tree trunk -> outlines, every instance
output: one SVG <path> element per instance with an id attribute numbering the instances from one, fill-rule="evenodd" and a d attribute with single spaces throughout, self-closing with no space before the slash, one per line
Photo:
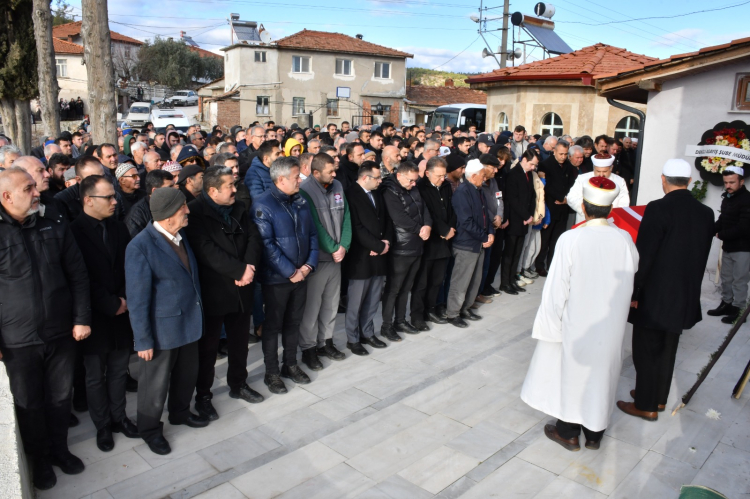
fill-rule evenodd
<path id="1" fill-rule="evenodd" d="M 0 101 L 0 114 L 2 117 L 4 134 L 10 138 L 14 145 L 20 148 L 24 154 L 29 154 L 31 149 L 31 126 L 30 113 L 31 115 L 30 101 L 2 98 Z"/>
<path id="2" fill-rule="evenodd" d="M 81 32 L 83 39 L 88 84 L 89 112 L 92 136 L 95 143 L 99 144 L 106 143 L 117 144 L 116 121 L 117 117 L 114 73 L 111 50 L 111 39 L 108 24 L 108 10 L 106 0 L 82 0 L 82 27 Z"/>
<path id="3" fill-rule="evenodd" d="M 60 111 L 57 101 L 59 90 L 56 74 L 56 66 L 52 35 L 52 15 L 49 0 L 33 0 L 33 12 L 34 34 L 37 50 L 39 98 L 44 135 L 57 138 L 60 134 Z"/>

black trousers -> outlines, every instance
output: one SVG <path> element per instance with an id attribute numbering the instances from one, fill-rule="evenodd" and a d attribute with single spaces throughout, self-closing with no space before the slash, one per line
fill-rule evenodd
<path id="1" fill-rule="evenodd" d="M 680 334 L 676 333 L 634 326 L 633 333 L 632 351 L 634 366 L 636 370 L 636 388 L 635 407 L 640 410 L 653 412 L 658 410 L 658 405 L 666 405 L 669 394 Z"/>
<path id="2" fill-rule="evenodd" d="M 535 267 L 537 271 L 544 269 L 549 269 L 553 258 L 556 245 L 559 238 L 565 231 L 567 227 L 567 213 L 562 219 L 556 220 L 551 220 L 547 228 L 541 230 L 541 247 L 540 252 L 535 260 Z"/>
<path id="3" fill-rule="evenodd" d="M 173 423 L 181 423 L 186 421 L 190 415 L 189 407 L 195 387 L 198 369 L 198 342 L 196 341 L 171 350 L 154 350 L 152 361 L 139 360 L 139 383 L 137 397 L 137 426 L 140 435 L 146 443 L 162 435 L 162 424 L 160 421 L 168 394 L 168 403 L 169 421 Z"/>
<path id="4" fill-rule="evenodd" d="M 420 264 L 420 257 L 392 256 L 388 259 L 389 265 L 389 270 L 386 282 L 385 292 L 383 297 L 382 312 L 383 325 L 391 325 L 394 321 L 393 316 L 395 307 L 395 322 L 404 322 L 406 319 L 406 310 L 409 293 L 412 288 L 414 280 Z"/>
<path id="5" fill-rule="evenodd" d="M 486 294 L 483 292 L 489 288 L 494 282 L 501 265 L 504 245 L 506 236 L 505 233 L 505 229 L 495 229 L 495 238 L 492 246 L 492 250 L 490 254 L 488 271 L 483 290 L 480 290 L 480 294 Z"/>
<path id="6" fill-rule="evenodd" d="M 263 293 L 266 310 L 264 326 L 262 337 L 262 346 L 266 371 L 267 374 L 280 374 L 278 355 L 278 335 L 282 334 L 283 356 L 283 363 L 288 366 L 297 366 L 297 352 L 299 340 L 299 328 L 304 312 L 307 293 L 307 281 L 302 281 L 297 283 L 263 285 Z"/>
<path id="7" fill-rule="evenodd" d="M 121 422 L 126 416 L 126 390 L 128 366 L 130 357 L 130 349 L 114 350 L 107 353 L 84 355 L 84 360 L 86 375 L 86 389 L 89 412 L 97 430 L 107 427 L 113 422 Z"/>
<path id="8" fill-rule="evenodd" d="M 47 455 L 51 451 L 67 450 L 68 427 L 70 419 L 73 376 L 77 344 L 71 335 L 44 344 L 18 348 L 7 348 L 2 350 L 3 358 L 10 384 L 10 389 L 14 399 L 19 429 L 25 450 L 30 455 Z"/>
<path id="9" fill-rule="evenodd" d="M 516 235 L 506 234 L 505 239 L 505 245 L 502 257 L 501 280 L 501 286 L 507 286 L 514 282 L 514 278 L 523 250 L 523 246 L 525 235 Z"/>
<path id="10" fill-rule="evenodd" d="M 594 432 L 582 425 L 574 423 L 569 423 L 561 420 L 557 420 L 556 427 L 561 437 L 567 439 L 578 437 L 582 429 L 586 439 L 590 441 L 597 442 L 601 440 L 605 430 Z"/>
<path id="11" fill-rule="evenodd" d="M 411 300 L 411 320 L 415 319 L 424 320 L 425 312 L 434 309 L 437 303 L 437 297 L 445 275 L 448 262 L 448 257 L 444 258 L 428 260 L 423 258 L 417 273 L 415 279 L 412 289 Z"/>
<path id="12" fill-rule="evenodd" d="M 206 397 L 212 398 L 211 388 L 214 382 L 216 358 L 223 325 L 225 327 L 227 343 L 228 359 L 227 382 L 229 388 L 235 390 L 240 388 L 245 384 L 248 374 L 247 367 L 248 345 L 250 323 L 252 316 L 252 310 L 224 315 L 206 315 L 204 333 L 198 342 L 199 355 L 198 362 L 198 372 L 196 384 L 196 399 Z"/>

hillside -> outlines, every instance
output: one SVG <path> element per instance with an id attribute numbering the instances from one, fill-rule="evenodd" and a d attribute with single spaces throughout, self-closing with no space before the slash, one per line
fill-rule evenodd
<path id="1" fill-rule="evenodd" d="M 407 80 L 411 80 L 413 84 L 417 84 L 427 86 L 444 86 L 445 80 L 449 78 L 453 79 L 455 87 L 468 87 L 470 86 L 463 81 L 468 77 L 474 75 L 467 73 L 457 73 L 442 71 L 438 71 L 425 68 L 407 68 Z"/>

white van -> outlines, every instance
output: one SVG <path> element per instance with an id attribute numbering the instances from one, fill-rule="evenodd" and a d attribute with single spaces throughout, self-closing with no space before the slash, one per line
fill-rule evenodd
<path id="1" fill-rule="evenodd" d="M 486 125 L 486 105 L 466 103 L 460 103 L 441 106 L 436 109 L 428 121 L 427 127 L 434 130 L 436 126 L 440 126 L 444 131 L 447 126 L 453 127 L 458 126 L 464 130 L 473 125 L 477 127 L 477 133 L 484 132 Z"/>
<path id="2" fill-rule="evenodd" d="M 159 109 L 154 107 L 151 112 L 151 118 L 150 120 L 153 124 L 155 129 L 163 129 L 170 124 L 175 126 L 176 129 L 185 132 L 192 124 L 190 119 L 186 113 L 180 110 L 170 109 Z"/>

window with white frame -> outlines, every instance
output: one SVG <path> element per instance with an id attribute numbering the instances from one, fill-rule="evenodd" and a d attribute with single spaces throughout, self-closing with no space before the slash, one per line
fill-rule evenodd
<path id="1" fill-rule="evenodd" d="M 337 117 L 339 114 L 339 104 L 338 99 L 328 99 L 326 104 L 327 116 L 332 117 Z"/>
<path id="2" fill-rule="evenodd" d="M 375 64 L 374 77 L 380 79 L 390 79 L 390 74 L 391 64 L 384 62 L 376 62 Z"/>
<path id="3" fill-rule="evenodd" d="M 310 57 L 304 56 L 293 56 L 293 62 L 292 73 L 310 73 Z"/>
<path id="4" fill-rule="evenodd" d="M 548 134 L 554 136 L 561 136 L 563 133 L 563 122 L 560 116 L 553 112 L 545 114 L 542 119 L 540 133 L 542 135 Z"/>
<path id="5" fill-rule="evenodd" d="M 508 131 L 509 129 L 509 120 L 507 114 L 503 112 L 502 111 L 499 115 L 498 119 L 499 123 L 499 131 Z"/>
<path id="6" fill-rule="evenodd" d="M 56 59 L 56 72 L 58 77 L 67 77 L 67 59 Z"/>
<path id="7" fill-rule="evenodd" d="M 260 63 L 265 63 L 266 61 L 266 52 L 264 51 L 255 51 L 254 56 L 255 56 L 254 61 Z"/>
<path id="8" fill-rule="evenodd" d="M 335 72 L 336 75 L 351 76 L 352 74 L 352 60 L 344 59 L 336 59 L 336 63 Z"/>
<path id="9" fill-rule="evenodd" d="M 270 113 L 269 108 L 269 104 L 270 96 L 257 96 L 256 101 L 256 115 L 269 115 Z"/>
<path id="10" fill-rule="evenodd" d="M 639 134 L 639 121 L 637 117 L 632 116 L 628 116 L 618 121 L 615 130 L 615 139 L 621 139 L 625 137 L 633 137 L 638 138 Z"/>
<path id="11" fill-rule="evenodd" d="M 305 114 L 305 100 L 304 98 L 294 97 L 293 100 L 293 115 L 300 115 Z"/>

